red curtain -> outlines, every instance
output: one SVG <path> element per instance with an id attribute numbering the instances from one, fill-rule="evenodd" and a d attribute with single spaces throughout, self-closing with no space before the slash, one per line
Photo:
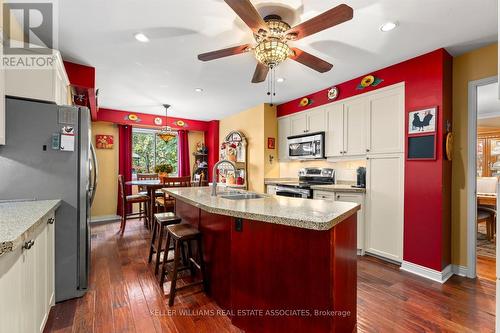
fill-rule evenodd
<path id="1" fill-rule="evenodd" d="M 184 130 L 179 130 L 178 133 L 178 177 L 190 176 L 190 169 L 189 152 L 188 131 Z"/>
<path id="2" fill-rule="evenodd" d="M 119 174 L 123 175 L 125 182 L 132 180 L 132 127 L 127 125 L 118 125 L 119 131 Z M 117 215 L 122 215 L 122 203 L 119 189 L 118 194 Z M 131 186 L 125 186 L 125 191 L 126 195 L 131 194 Z M 127 212 L 131 213 L 132 209 L 132 205 L 128 204 L 126 208 Z"/>

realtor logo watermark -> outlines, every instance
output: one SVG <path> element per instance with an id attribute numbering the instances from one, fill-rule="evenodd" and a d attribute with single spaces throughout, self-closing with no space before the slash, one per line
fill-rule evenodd
<path id="1" fill-rule="evenodd" d="M 33 0 L 29 2 L 24 2 L 13 0 L 3 2 L 3 43 L 2 66 L 7 69 L 45 69 L 53 67 L 55 60 L 53 51 L 56 47 L 57 35 L 56 14 L 57 2 L 49 0 L 41 1 Z"/>

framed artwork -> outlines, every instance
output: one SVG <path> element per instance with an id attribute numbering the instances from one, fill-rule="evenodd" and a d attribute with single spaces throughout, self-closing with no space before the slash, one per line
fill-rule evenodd
<path id="1" fill-rule="evenodd" d="M 113 137 L 112 135 L 96 135 L 95 140 L 97 149 L 112 149 L 113 147 L 114 142 Z"/>
<path id="2" fill-rule="evenodd" d="M 268 148 L 269 149 L 275 149 L 275 138 L 270 137 L 269 136 L 267 140 Z"/>
<path id="3" fill-rule="evenodd" d="M 419 135 L 432 133 L 436 133 L 437 113 L 437 107 L 433 107 L 409 112 L 408 123 L 408 135 Z"/>

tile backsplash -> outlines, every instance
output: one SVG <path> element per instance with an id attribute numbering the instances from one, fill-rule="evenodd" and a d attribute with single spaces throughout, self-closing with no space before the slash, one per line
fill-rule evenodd
<path id="1" fill-rule="evenodd" d="M 316 160 L 314 161 L 303 161 L 281 162 L 280 165 L 280 178 L 296 178 L 298 174 L 299 169 L 307 167 L 327 167 L 332 168 L 336 170 L 336 177 L 337 181 L 350 182 L 356 182 L 356 169 L 361 166 L 366 167 L 366 160 L 345 161 L 329 162 L 325 160 Z"/>

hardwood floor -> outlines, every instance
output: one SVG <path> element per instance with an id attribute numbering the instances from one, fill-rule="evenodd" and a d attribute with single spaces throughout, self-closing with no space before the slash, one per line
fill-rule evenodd
<path id="1" fill-rule="evenodd" d="M 128 221 L 125 236 L 121 239 L 115 234 L 119 227 L 117 223 L 92 227 L 92 264 L 89 292 L 82 298 L 57 304 L 52 310 L 44 332 L 180 332 L 240 332 L 211 300 L 196 287 L 177 293 L 175 305 L 171 308 L 166 305 L 167 299 L 156 281 L 151 265 L 147 264 L 149 234 L 140 221 Z M 398 267 L 370 257 L 361 257 L 358 262 L 358 332 L 494 332 L 495 316 L 495 282 L 483 279 L 472 280 L 455 276 L 443 285 L 400 271 Z M 167 282 L 164 290 L 170 290 Z"/>
<path id="2" fill-rule="evenodd" d="M 495 258 L 488 257 L 486 256 L 482 256 L 478 255 L 477 258 L 477 275 L 478 277 L 492 281 L 495 281 L 496 275 L 496 262 Z"/>

